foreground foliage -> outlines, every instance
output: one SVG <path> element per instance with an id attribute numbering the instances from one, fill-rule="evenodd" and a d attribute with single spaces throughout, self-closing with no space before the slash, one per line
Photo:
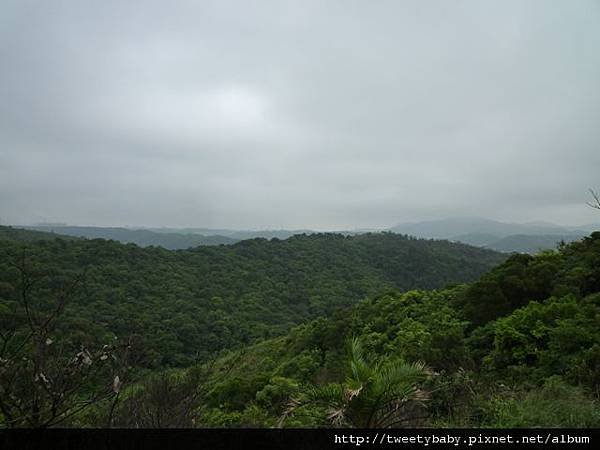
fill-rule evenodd
<path id="1" fill-rule="evenodd" d="M 305 410 L 325 409 L 327 421 L 334 427 L 347 426 L 361 428 L 384 428 L 417 425 L 425 418 L 424 403 L 428 397 L 427 392 L 419 388 L 419 383 L 425 380 L 429 374 L 422 362 L 408 363 L 400 360 L 384 362 L 380 361 L 369 361 L 364 354 L 361 341 L 355 338 L 349 341 L 349 352 L 348 373 L 343 383 L 333 383 L 322 386 L 310 386 L 299 396 L 291 400 L 281 420 L 282 425 L 286 418 Z"/>

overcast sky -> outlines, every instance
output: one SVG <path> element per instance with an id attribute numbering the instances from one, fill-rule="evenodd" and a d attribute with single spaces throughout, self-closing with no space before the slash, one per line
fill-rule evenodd
<path id="1" fill-rule="evenodd" d="M 466 215 L 513 221 L 545 220 L 565 224 L 600 222 L 600 213 L 585 206 L 590 187 L 600 190 L 600 1 L 293 1 L 47 1 L 3 0 L 0 5 L 0 223 L 66 222 L 70 224 L 331 229 L 390 226 L 398 222 Z"/>

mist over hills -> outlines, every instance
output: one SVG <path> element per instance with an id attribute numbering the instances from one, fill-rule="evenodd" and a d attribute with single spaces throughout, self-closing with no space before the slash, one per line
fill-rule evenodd
<path id="1" fill-rule="evenodd" d="M 528 235 L 520 234 L 507 236 L 493 241 L 488 244 L 481 246 L 501 252 L 516 252 L 534 254 L 543 250 L 554 249 L 563 243 L 570 243 L 584 238 L 587 234 L 584 233 L 580 234 L 568 234 Z M 468 243 L 467 239 L 460 242 Z"/>
<path id="2" fill-rule="evenodd" d="M 593 231 L 600 229 L 600 225 L 591 224 L 568 227 L 541 221 L 525 223 L 509 223 L 477 217 L 456 217 L 444 219 L 402 223 L 387 229 L 369 229 L 337 230 L 332 232 L 349 235 L 386 231 L 428 239 L 444 239 L 505 252 L 535 253 L 541 250 L 553 249 L 561 242 L 567 243 L 581 239 Z M 214 245 L 230 245 L 243 240 L 259 238 L 268 239 L 287 239 L 295 235 L 305 234 L 309 235 L 320 232 L 311 229 L 241 230 L 217 228 L 188 227 L 184 228 L 164 227 L 115 227 L 75 226 L 59 223 L 50 224 L 22 225 L 15 227 L 31 230 L 89 239 L 105 239 L 114 240 L 124 243 L 133 243 L 142 247 L 157 246 L 172 250 Z"/>
<path id="3" fill-rule="evenodd" d="M 423 238 L 447 239 L 504 252 L 536 253 L 541 250 L 553 249 L 561 242 L 569 243 L 581 239 L 592 231 L 600 229 L 600 225 L 587 225 L 568 227 L 562 226 L 547 222 L 538 221 L 526 223 L 508 223 L 477 217 L 457 217 L 447 219 L 416 222 L 398 224 L 390 229 L 391 231 Z"/>
<path id="4" fill-rule="evenodd" d="M 198 228 L 176 228 L 163 227 L 159 228 L 146 228 L 150 231 L 163 234 L 181 233 L 192 234 L 200 234 L 206 236 L 216 236 L 225 237 L 234 242 L 223 242 L 226 243 L 233 243 L 241 240 L 258 238 L 271 239 L 275 238 L 280 239 L 286 239 L 292 236 L 300 234 L 314 234 L 316 231 L 308 229 L 284 230 L 286 229 L 272 230 L 244 230 L 222 229 Z"/>
<path id="5" fill-rule="evenodd" d="M 142 247 L 159 246 L 171 250 L 187 249 L 200 246 L 229 245 L 245 240 L 258 238 L 263 239 L 287 239 L 293 236 L 304 234 L 308 235 L 318 233 L 318 231 L 306 229 L 288 230 L 246 230 L 195 228 L 178 228 L 162 227 L 158 228 L 130 227 L 73 226 L 61 223 L 49 223 L 30 225 L 19 225 L 12 227 L 12 230 L 22 229 L 46 233 L 52 233 L 60 235 L 90 239 L 102 239 L 113 240 L 123 243 L 133 243 Z M 361 234 L 366 231 L 356 232 L 339 231 L 338 234 L 348 235 Z"/>
<path id="6" fill-rule="evenodd" d="M 393 226 L 390 231 L 422 237 L 446 239 L 452 239 L 459 236 L 476 235 L 486 235 L 500 238 L 518 234 L 528 235 L 581 234 L 586 234 L 600 227 L 600 225 L 589 225 L 566 227 L 547 222 L 511 223 L 476 217 L 457 217 L 446 219 L 403 223 Z"/>

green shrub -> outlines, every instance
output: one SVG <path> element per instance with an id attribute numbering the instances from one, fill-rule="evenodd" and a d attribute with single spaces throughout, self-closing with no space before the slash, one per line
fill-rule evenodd
<path id="1" fill-rule="evenodd" d="M 514 392 L 502 394 L 494 398 L 490 401 L 487 420 L 484 426 L 504 428 L 527 427 L 564 427 L 583 428 L 600 426 L 600 404 L 585 393 L 581 387 L 572 386 L 567 384 L 558 376 L 554 376 L 547 379 L 542 387 L 525 392 Z"/>

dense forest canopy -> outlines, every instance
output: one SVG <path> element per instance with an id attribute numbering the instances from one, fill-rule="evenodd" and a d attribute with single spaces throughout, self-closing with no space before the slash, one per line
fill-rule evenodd
<path id="1" fill-rule="evenodd" d="M 82 282 L 66 314 L 73 346 L 79 340 L 102 342 L 109 338 L 134 336 L 140 340 L 140 357 L 146 367 L 185 366 L 222 350 L 284 333 L 289 327 L 310 319 L 331 314 L 335 309 L 348 306 L 367 296 L 389 289 L 437 288 L 448 284 L 475 280 L 484 272 L 504 259 L 502 255 L 489 251 L 442 241 L 419 240 L 389 233 L 349 237 L 333 234 L 298 235 L 286 240 L 252 239 L 229 246 L 199 247 L 184 251 L 170 251 L 155 247 L 145 248 L 102 240 L 33 239 L 49 237 L 33 232 L 3 228 L 1 232 L 15 239 L 0 241 L 0 261 L 1 303 L 12 310 L 20 295 L 17 272 L 11 265 L 21 258 L 42 279 L 33 296 L 51 295 L 53 282 L 85 272 Z"/>
<path id="2" fill-rule="evenodd" d="M 5 426 L 50 426 L 57 424 L 80 426 L 168 427 L 245 426 L 600 426 L 598 388 L 600 377 L 600 233 L 535 256 L 516 254 L 509 257 L 469 246 L 384 233 L 348 237 L 334 234 L 299 235 L 285 240 L 254 239 L 227 246 L 170 251 L 101 240 L 34 239 L 22 235 L 1 241 L 0 313 L 4 344 L 0 384 L 10 402 L 0 401 Z M 30 328 L 33 332 L 23 360 L 9 357 Z M 53 386 L 62 386 L 60 415 L 51 412 Z M 68 299 L 57 321 L 56 299 Z M 33 410 L 38 412 L 21 420 L 12 412 Z M 41 376 L 29 360 L 46 368 Z M 29 310 L 23 310 L 23 297 L 29 298 Z M 75 387 L 64 380 L 81 380 Z M 82 398 L 90 399 L 78 410 Z"/>
<path id="3" fill-rule="evenodd" d="M 366 352 L 374 355 L 371 366 L 377 368 L 377 358 L 381 367 L 395 363 L 424 363 L 432 375 L 418 386 L 428 393 L 426 421 L 417 421 L 422 415 L 405 414 L 406 425 L 504 427 L 558 426 L 583 427 L 600 425 L 600 405 L 598 395 L 600 374 L 600 231 L 582 241 L 537 256 L 515 255 L 474 283 L 434 291 L 414 290 L 404 293 L 393 290 L 367 299 L 346 310 L 295 328 L 286 336 L 258 343 L 241 355 L 233 353 L 219 362 L 224 368 L 235 362 L 226 379 L 214 377 L 215 391 L 196 412 L 207 424 L 215 426 L 274 426 L 286 412 L 290 399 L 311 395 L 315 386 L 335 392 L 353 377 L 347 368 L 353 357 L 345 349 L 350 339 L 360 339 Z M 319 409 L 318 404 L 307 414 L 290 415 L 286 420 L 287 426 L 331 426 L 326 409 Z"/>

